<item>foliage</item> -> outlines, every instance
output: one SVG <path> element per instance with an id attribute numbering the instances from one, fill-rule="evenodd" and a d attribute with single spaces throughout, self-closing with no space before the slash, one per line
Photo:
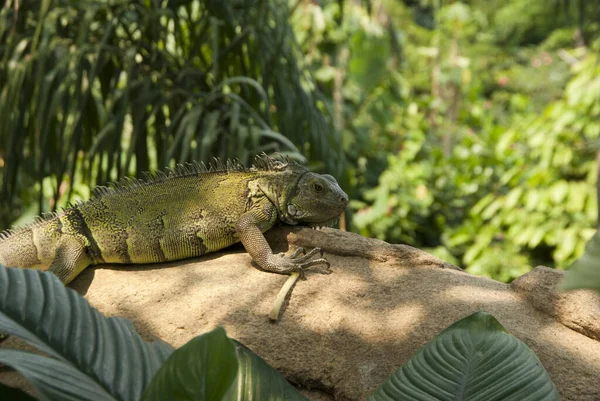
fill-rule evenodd
<path id="1" fill-rule="evenodd" d="M 559 394 L 537 357 L 527 346 L 511 334 L 491 315 L 484 312 L 477 312 L 451 325 L 414 355 L 368 398 L 368 401 L 419 399 L 452 400 L 517 400 L 522 401 L 545 400 L 559 400 Z"/>
<path id="2" fill-rule="evenodd" d="M 37 202 L 41 210 L 53 209 L 78 196 L 86 196 L 90 185 L 101 184 L 121 177 L 192 160 L 205 161 L 214 156 L 238 158 L 247 163 L 258 153 L 278 151 L 302 159 L 300 152 L 314 160 L 322 160 L 332 172 L 340 171 L 341 155 L 335 152 L 336 138 L 324 113 L 324 108 L 311 86 L 312 78 L 300 66 L 298 49 L 287 19 L 289 11 L 285 0 L 270 0 L 225 2 L 192 0 L 159 2 L 154 0 L 79 2 L 45 0 L 40 3 L 36 1 L 5 2 L 0 12 L 0 118 L 3 122 L 0 134 L 0 213 L 6 225 L 18 214 L 11 211 L 19 198 L 24 206 Z"/>
<path id="3" fill-rule="evenodd" d="M 194 338 L 171 355 L 156 374 L 149 386 L 145 389 L 142 401 L 164 400 L 168 399 L 173 400 L 202 399 L 215 400 L 222 399 L 235 378 L 238 368 L 234 347 L 232 342 L 228 340 L 223 329 L 219 328 L 209 333 Z M 195 383 L 194 387 L 185 384 L 188 383 Z M 215 369 L 218 365 L 223 368 Z"/>
<path id="4" fill-rule="evenodd" d="M 65 287 L 54 274 L 28 269 L 10 269 L 0 265 L 0 332 L 4 332 L 21 338 L 49 357 L 45 357 L 24 352 L 4 349 L 0 350 L 0 360 L 3 364 L 11 366 L 26 376 L 46 399 L 138 400 L 151 379 L 174 349 L 160 340 L 148 344 L 139 336 L 129 321 L 118 317 L 106 318 L 95 309 L 90 307 L 87 301 L 73 290 Z M 73 384 L 64 388 L 65 382 Z"/>
<path id="5" fill-rule="evenodd" d="M 341 129 L 349 163 L 354 228 L 364 235 L 427 248 L 443 257 L 457 260 L 472 272 L 509 282 L 539 264 L 564 268 L 580 257 L 596 223 L 595 168 L 596 141 L 600 130 L 600 99 L 598 54 L 600 25 L 593 19 L 600 11 L 599 2 L 569 2 L 533 0 L 489 1 L 395 2 L 382 0 L 366 4 L 345 2 L 302 3 L 296 11 L 295 28 L 322 90 L 340 112 L 334 115 Z"/>
<path id="6" fill-rule="evenodd" d="M 592 289 L 600 293 L 600 233 L 596 232 L 590 241 L 587 245 L 584 255 L 573 264 L 570 271 L 566 275 L 561 284 L 562 289 L 566 290 L 587 289 Z"/>
<path id="7" fill-rule="evenodd" d="M 261 151 L 288 153 L 336 176 L 353 201 L 350 228 L 365 235 L 420 246 L 466 267 L 470 272 L 509 282 L 539 264 L 565 268 L 581 256 L 596 224 L 596 157 L 600 127 L 600 0 L 585 1 L 543 0 L 401 0 L 339 1 L 240 0 L 233 2 L 201 0 L 69 2 L 6 1 L 0 10 L 0 119 L 0 221 L 3 227 L 30 220 L 34 215 L 89 196 L 89 186 L 192 159 L 205 160 L 213 156 L 248 158 Z"/>
<path id="8" fill-rule="evenodd" d="M 144 393 L 141 401 L 164 400 L 213 400 L 234 401 L 238 400 L 251 401 L 276 401 L 280 400 L 299 401 L 308 401 L 293 388 L 280 373 L 242 344 L 227 337 L 225 331 L 219 327 L 211 332 L 196 337 L 174 352 L 157 373 Z"/>
<path id="9" fill-rule="evenodd" d="M 65 288 L 52 273 L 29 269 L 6 268 L 0 265 L 0 330 L 22 338 L 47 356 L 11 349 L 0 349 L 0 362 L 16 369 L 32 383 L 44 400 L 215 400 L 306 400 L 280 374 L 244 346 L 228 338 L 221 327 L 197 337 L 175 351 L 160 340 L 150 343 L 144 342 L 129 321 L 116 317 L 105 318 L 72 289 Z M 453 324 L 418 352 L 372 395 L 368 400 L 402 400 L 420 388 L 419 393 L 454 400 L 493 400 L 501 393 L 502 399 L 539 400 L 558 400 L 558 393 L 537 357 L 526 345 L 508 333 L 495 318 L 485 312 L 477 312 Z"/>
<path id="10" fill-rule="evenodd" d="M 176 351 L 160 340 L 149 343 L 144 342 L 128 320 L 114 317 L 105 318 L 74 290 L 67 288 L 51 273 L 28 269 L 6 268 L 0 264 L 0 330 L 19 337 L 49 356 L 42 356 L 19 350 L 0 349 L 0 362 L 17 370 L 31 382 L 45 400 L 171 400 L 305 400 L 280 374 L 244 346 L 226 337 L 225 331 L 220 328 L 195 338 Z"/>
<path id="11" fill-rule="evenodd" d="M 476 273 L 485 272 L 486 248 L 500 245 L 504 249 L 508 248 L 529 256 L 527 265 L 548 262 L 541 252 L 551 254 L 552 260 L 557 267 L 566 267 L 583 254 L 585 244 L 593 234 L 598 213 L 595 186 L 598 177 L 595 159 L 596 145 L 600 131 L 600 67 L 597 54 L 587 53 L 574 66 L 574 75 L 567 85 L 563 97 L 549 105 L 539 116 L 526 118 L 515 127 L 505 131 L 496 143 L 495 150 L 497 158 L 507 162 L 493 191 L 482 198 L 471 209 L 469 218 L 455 231 L 449 234 L 448 243 L 454 246 L 462 246 L 469 242 L 461 240 L 477 231 L 476 239 L 467 247 L 463 260 Z M 496 267 L 506 263 L 506 255 L 498 255 Z"/>

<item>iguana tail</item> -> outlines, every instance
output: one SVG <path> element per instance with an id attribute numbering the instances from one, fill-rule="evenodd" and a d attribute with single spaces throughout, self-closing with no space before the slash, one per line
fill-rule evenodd
<path id="1" fill-rule="evenodd" d="M 86 251 L 86 247 L 77 236 L 62 233 L 62 216 L 53 215 L 39 220 L 29 225 L 13 230 L 8 230 L 0 233 L 0 263 L 8 267 L 32 268 L 52 271 L 59 277 L 63 283 L 67 284 L 92 262 Z"/>
<path id="2" fill-rule="evenodd" d="M 51 261 L 41 259 L 34 241 L 34 228 L 23 228 L 16 231 L 6 231 L 1 234 L 0 239 L 0 263 L 8 267 L 39 268 L 48 267 Z"/>

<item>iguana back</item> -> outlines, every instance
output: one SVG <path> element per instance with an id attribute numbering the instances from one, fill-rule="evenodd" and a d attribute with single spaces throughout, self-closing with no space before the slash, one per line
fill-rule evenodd
<path id="1" fill-rule="evenodd" d="M 98 187 L 92 199 L 72 206 L 54 215 L 39 219 L 33 224 L 0 234 L 0 262 L 6 266 L 48 269 L 56 273 L 63 282 L 68 283 L 89 265 L 105 263 L 155 263 L 195 257 L 227 247 L 241 240 L 246 248 L 260 266 L 268 270 L 286 272 L 279 260 L 270 269 L 268 259 L 274 258 L 262 234 L 281 219 L 292 224 L 303 222 L 297 212 L 311 204 L 306 195 L 299 195 L 298 184 L 309 176 L 318 179 L 320 188 L 326 185 L 335 202 L 327 207 L 330 211 L 324 212 L 323 205 L 313 205 L 323 210 L 312 212 L 320 216 L 308 218 L 307 224 L 330 221 L 341 213 L 347 204 L 347 197 L 331 176 L 320 176 L 295 163 L 283 162 L 269 158 L 261 158 L 253 168 L 246 169 L 238 163 L 219 164 L 215 166 L 193 165 L 179 166 L 175 171 L 159 172 L 145 181 L 125 180 L 110 188 Z M 301 264 L 314 261 L 304 260 Z"/>

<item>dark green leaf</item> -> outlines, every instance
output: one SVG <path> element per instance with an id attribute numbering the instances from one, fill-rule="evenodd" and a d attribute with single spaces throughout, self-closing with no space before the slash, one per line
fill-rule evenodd
<path id="1" fill-rule="evenodd" d="M 238 400 L 251 401 L 263 401 L 294 400 L 303 401 L 307 400 L 291 386 L 283 376 L 258 356 L 241 344 L 228 338 L 222 328 L 218 328 L 213 331 L 197 337 L 173 353 L 161 368 L 144 393 L 142 401 L 168 400 L 181 401 L 234 401 Z"/>
<path id="2" fill-rule="evenodd" d="M 0 362 L 9 366 L 18 371 L 29 380 L 46 401 L 113 401 L 117 400 L 98 383 L 68 362 L 21 351 L 9 349 L 0 349 Z M 3 399 L 7 399 L 3 393 Z"/>
<path id="3" fill-rule="evenodd" d="M 233 343 L 226 335 L 224 330 L 220 327 L 212 331 L 193 339 L 173 353 L 161 367 L 144 392 L 141 401 L 161 401 L 165 400 L 180 401 L 216 401 L 224 399 L 224 396 L 234 381 L 238 367 Z"/>
<path id="4" fill-rule="evenodd" d="M 115 317 L 105 318 L 83 298 L 73 290 L 65 287 L 54 274 L 30 269 L 6 268 L 0 265 L 0 332 L 7 332 L 23 339 L 41 351 L 65 363 L 71 364 L 100 385 L 115 398 L 122 400 L 138 400 L 147 384 L 172 351 L 169 345 L 159 340 L 147 343 L 138 335 L 130 322 L 124 319 Z"/>
<path id="5" fill-rule="evenodd" d="M 537 357 L 525 344 L 509 333 L 505 329 L 493 316 L 484 312 L 476 312 L 450 326 L 414 355 L 368 398 L 368 401 L 411 400 L 427 401 L 431 400 L 509 401 L 559 401 L 559 395 L 550 378 Z"/>
<path id="6" fill-rule="evenodd" d="M 306 401 L 307 399 L 303 396 L 293 387 L 288 382 L 280 373 L 242 344 L 236 341 L 236 352 L 239 365 L 238 370 L 238 374 L 235 381 L 223 399 L 229 401 L 243 400 L 246 401 L 277 401 L 281 400 L 290 401 Z"/>

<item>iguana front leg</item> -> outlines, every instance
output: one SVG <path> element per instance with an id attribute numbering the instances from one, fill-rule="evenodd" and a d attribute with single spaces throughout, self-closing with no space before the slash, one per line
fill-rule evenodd
<path id="1" fill-rule="evenodd" d="M 327 270 L 329 267 L 329 262 L 323 258 L 311 259 L 317 252 L 322 252 L 319 248 L 315 248 L 306 255 L 298 256 L 300 252 L 296 252 L 290 257 L 286 257 L 281 254 L 274 254 L 264 236 L 263 232 L 273 226 L 277 219 L 277 214 L 276 207 L 269 203 L 251 209 L 242 215 L 236 225 L 236 230 L 240 240 L 252 258 L 262 269 L 273 272 L 283 274 L 287 274 L 298 271 L 301 277 L 304 277 L 304 269 L 316 265 L 326 265 Z"/>

